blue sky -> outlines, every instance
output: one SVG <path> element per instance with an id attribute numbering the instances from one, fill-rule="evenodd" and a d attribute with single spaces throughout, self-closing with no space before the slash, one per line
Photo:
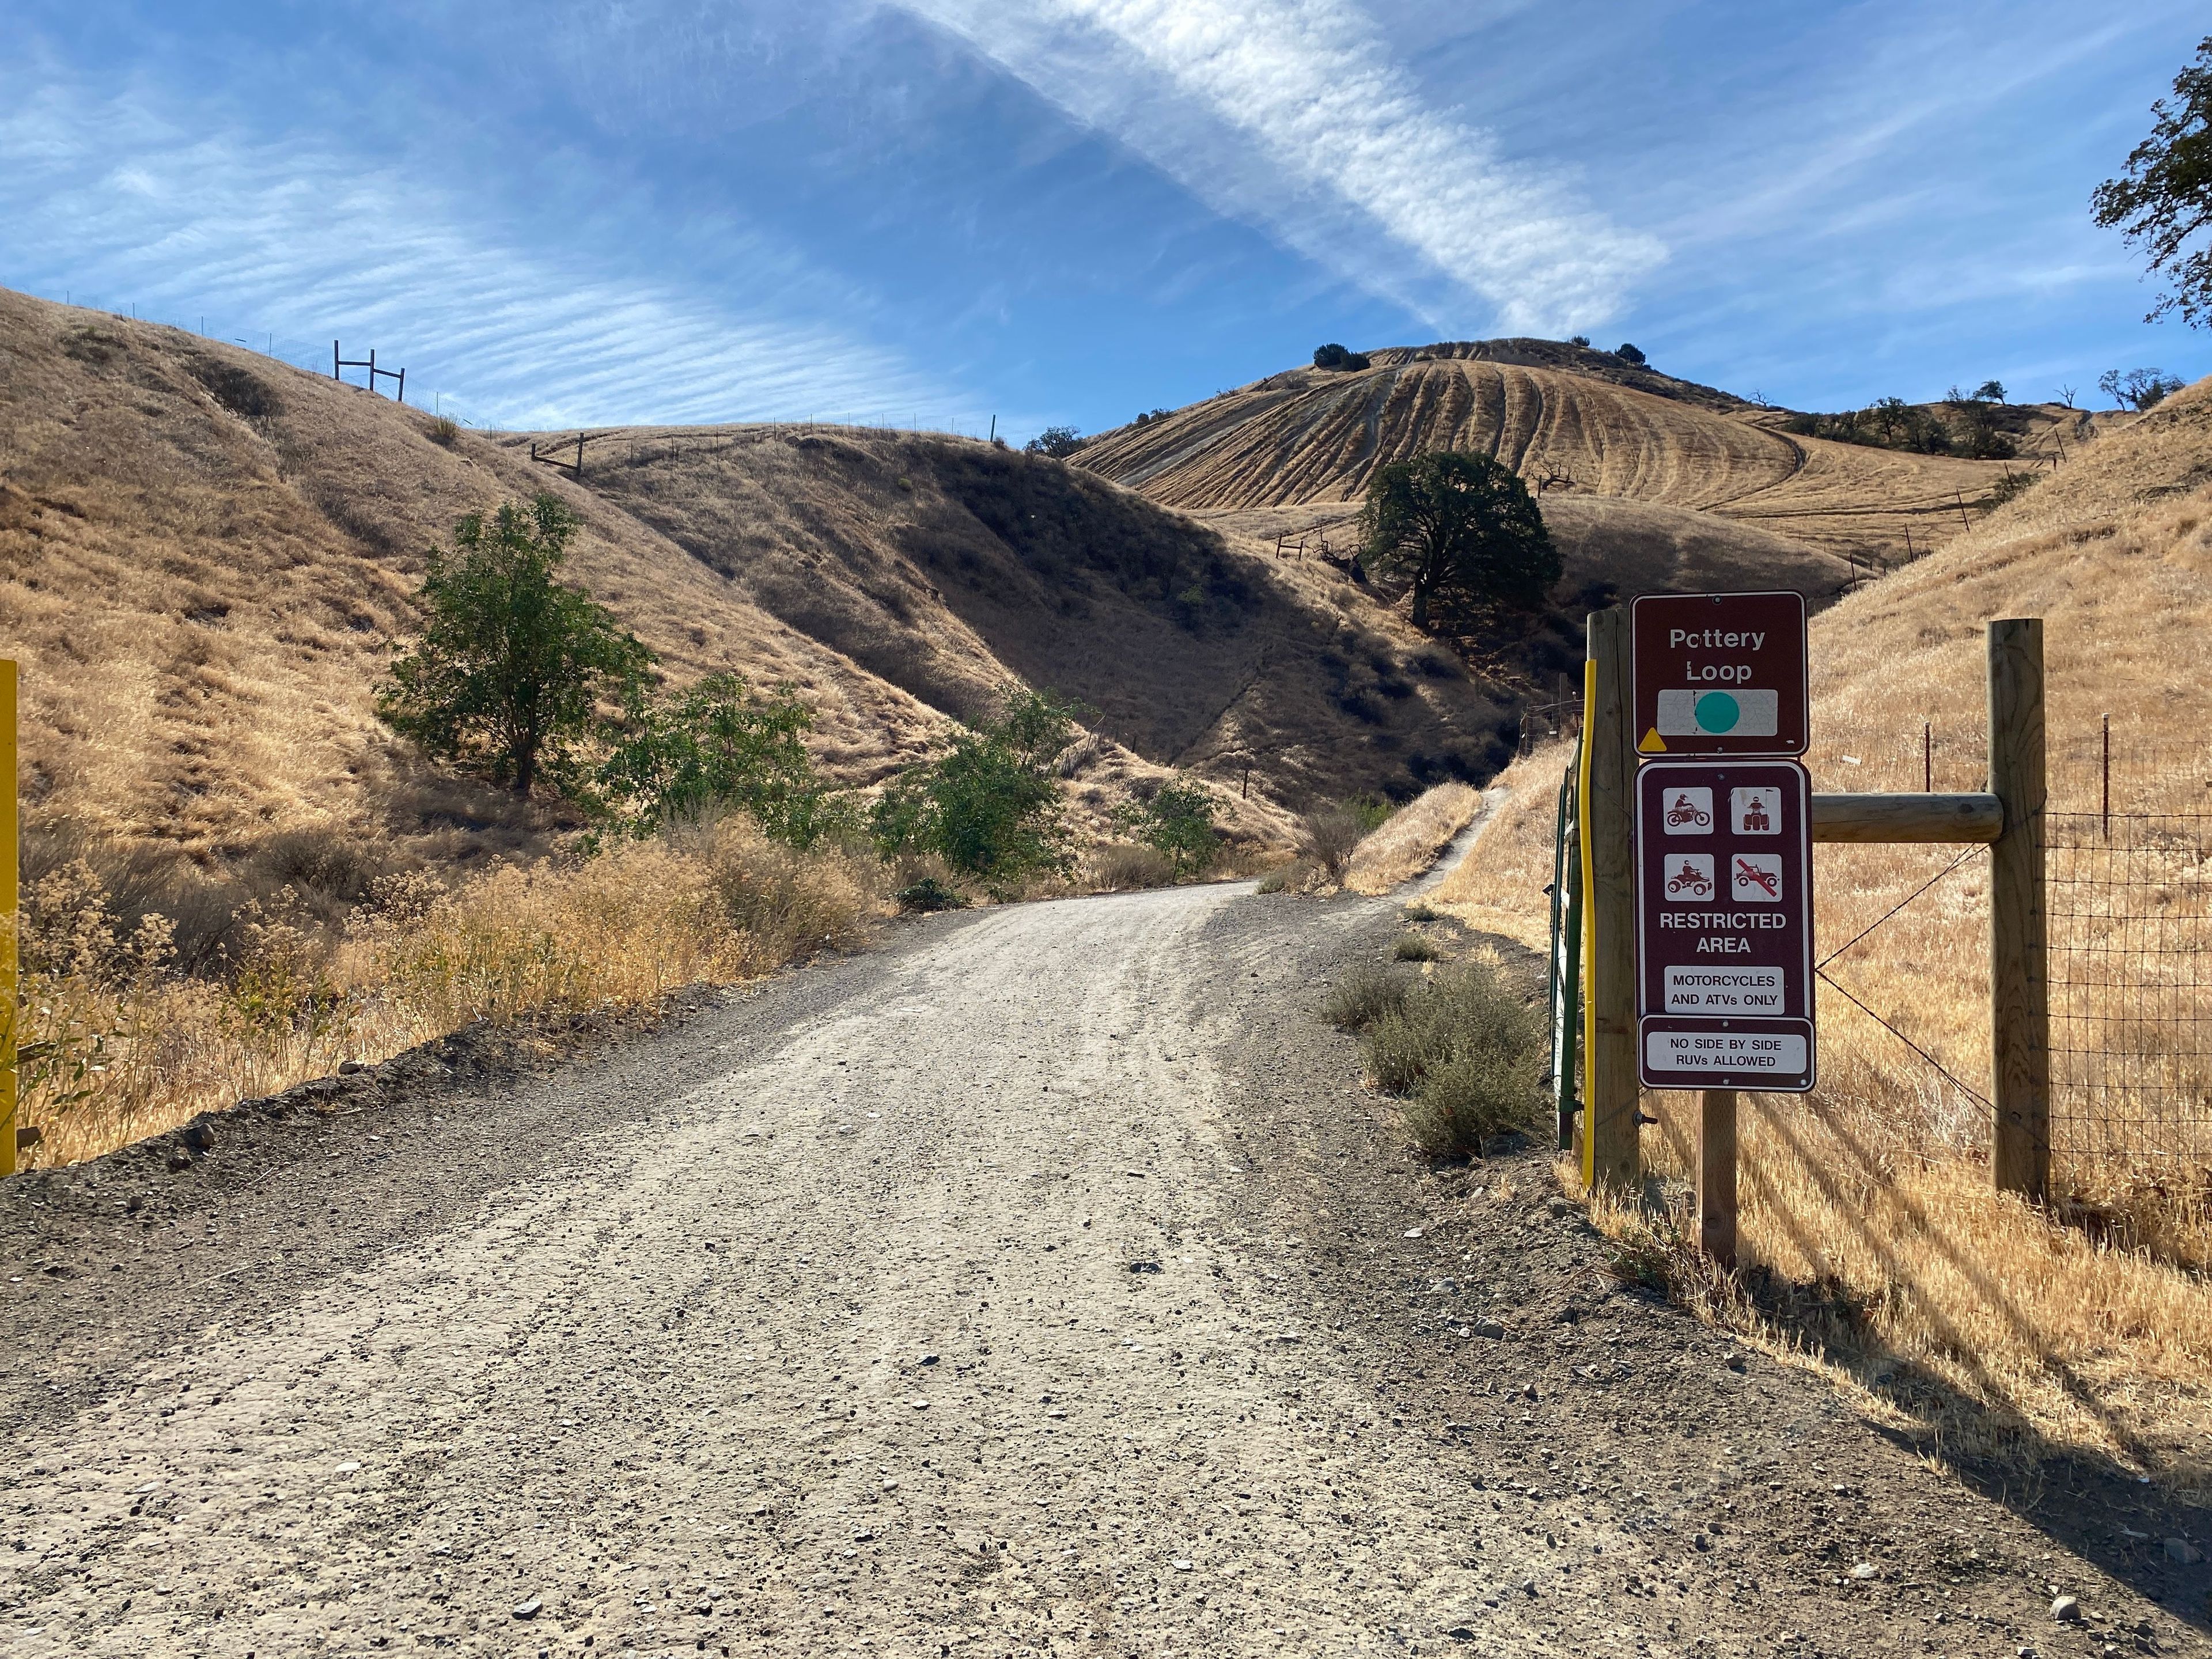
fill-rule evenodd
<path id="1" fill-rule="evenodd" d="M 2117 237 L 2089 224 L 2087 194 L 2118 167 L 2205 28 L 2201 3 L 1700 3 L 1611 0 L 817 0 L 772 5 L 680 0 L 315 0 L 314 4 L 12 0 L 0 33 L 0 283 L 324 362 L 333 336 L 408 368 L 410 396 L 502 427 L 817 416 L 1027 434 L 1050 422 L 1098 430 L 1301 362 L 1325 339 L 1361 348 L 1520 332 L 1635 341 L 1667 370 L 1796 407 L 1841 408 L 1996 378 L 2027 398 L 2124 367 L 2212 372 L 2212 337 L 2142 319 L 2156 295 Z"/>

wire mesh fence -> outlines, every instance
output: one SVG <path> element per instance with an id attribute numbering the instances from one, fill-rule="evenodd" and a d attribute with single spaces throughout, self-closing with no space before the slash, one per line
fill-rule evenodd
<path id="1" fill-rule="evenodd" d="M 2116 814 L 2090 812 L 2045 814 L 2051 1009 L 2051 1124 L 2054 1158 L 2063 1164 L 2149 1178 L 2202 1178 L 2212 1167 L 2212 813 Z"/>

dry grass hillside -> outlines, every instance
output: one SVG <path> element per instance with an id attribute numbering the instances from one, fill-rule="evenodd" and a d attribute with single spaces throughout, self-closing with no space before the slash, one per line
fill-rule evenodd
<path id="1" fill-rule="evenodd" d="M 1059 685 L 1102 710 L 1077 798 L 1103 802 L 1171 764 L 1234 785 L 1242 829 L 1275 840 L 1312 794 L 1414 787 L 1501 758 L 1502 706 L 1370 600 L 1323 571 L 1289 571 L 1251 545 L 1058 464 L 957 441 L 762 427 L 613 447 L 624 463 L 576 479 L 530 459 L 522 444 L 439 427 L 428 414 L 186 332 L 0 293 L 0 647 L 23 663 L 25 793 L 33 821 L 168 847 L 203 862 L 237 857 L 283 832 L 313 826 L 392 837 L 447 857 L 532 844 L 545 817 L 429 773 L 374 720 L 370 696 L 432 546 L 469 510 L 550 489 L 583 520 L 569 571 L 660 653 L 673 679 L 734 667 L 763 684 L 793 684 L 817 710 L 819 759 L 848 782 L 873 783 L 1013 678 Z"/>
<path id="2" fill-rule="evenodd" d="M 753 428 L 623 433 L 587 459 L 584 487 L 690 555 L 745 601 L 931 707 L 959 715 L 982 709 L 1010 675 L 1075 696 L 1096 710 L 1095 730 L 1152 765 L 1179 767 L 1243 793 L 1249 765 L 1254 796 L 1296 805 L 1377 789 L 1404 797 L 1442 778 L 1486 775 L 1504 760 L 1515 728 L 1504 698 L 1472 683 L 1457 661 L 1324 565 L 1281 560 L 1237 526 L 1207 526 L 1060 462 L 960 439 L 857 429 Z"/>
<path id="3" fill-rule="evenodd" d="M 2087 1449 L 2187 1487 L 2212 1487 L 2212 1303 L 2203 1277 L 2212 1267 L 2212 1056 L 2198 1053 L 2207 1009 L 2197 965 L 2212 948 L 2202 882 L 2203 838 L 2187 817 L 2114 827 L 2116 843 L 2163 850 L 2106 866 L 2090 823 L 2088 855 L 2052 855 L 2054 878 L 2129 878 L 2128 904 L 2148 920 L 2116 929 L 2067 914 L 2116 902 L 2118 889 L 2053 886 L 2054 941 L 2085 941 L 2095 955 L 2053 958 L 2057 1047 L 2107 1050 L 2106 1075 L 2143 1084 L 2100 1096 L 2081 1086 L 2082 1060 L 2057 1056 L 2058 1210 L 2043 1215 L 1987 1191 L 1985 1109 L 1839 994 L 1821 989 L 1821 1089 L 1808 1098 L 1747 1097 L 1745 1219 L 1753 1277 L 1705 1291 L 1718 1311 L 1827 1355 L 1873 1409 L 1926 1431 L 1951 1455 L 2032 1461 L 2053 1449 Z M 2198 660 L 2212 613 L 2212 380 L 2110 434 L 1931 556 L 1842 599 L 1812 623 L 1814 787 L 1832 792 L 1919 789 L 1923 721 L 1934 730 L 1936 789 L 1980 788 L 1985 763 L 1984 623 L 1998 616 L 2045 619 L 2051 811 L 2098 811 L 2102 715 L 2112 716 L 2113 812 L 2192 815 L 2205 811 L 2212 702 Z M 1815 883 L 1822 955 L 1875 927 L 1829 968 L 1836 980 L 1974 1090 L 1987 1090 L 1986 857 L 1976 848 L 1830 846 L 1817 849 Z M 1517 763 L 1499 780 L 1508 796 L 1481 842 L 1434 900 L 1465 920 L 1542 945 L 1557 783 L 1568 751 L 1555 746 Z M 1690 1098 L 1660 1096 L 1646 1155 L 1661 1175 L 1679 1181 L 1692 1157 Z"/>
<path id="4" fill-rule="evenodd" d="M 1428 449 L 1457 448 L 1491 454 L 1543 489 L 1544 505 L 1620 497 L 1710 515 L 1716 540 L 1736 526 L 1764 530 L 1813 551 L 1896 561 L 1952 535 L 2013 463 L 1924 455 L 1796 435 L 1780 429 L 1785 415 L 1593 351 L 1550 342 L 1510 339 L 1371 352 L 1365 370 L 1291 369 L 1145 423 L 1103 434 L 1083 451 L 1082 465 L 1170 505 L 1189 509 L 1246 509 L 1356 500 L 1377 466 Z M 2052 405 L 2004 410 L 2024 453 L 2094 429 L 2089 417 Z M 1736 556 L 1755 563 L 1766 544 L 1753 539 Z"/>

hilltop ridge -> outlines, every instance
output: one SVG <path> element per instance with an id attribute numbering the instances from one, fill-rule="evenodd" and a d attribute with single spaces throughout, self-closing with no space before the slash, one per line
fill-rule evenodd
<path id="1" fill-rule="evenodd" d="M 1545 499 L 1626 499 L 1707 517 L 1709 534 L 1725 538 L 1728 525 L 1759 528 L 1811 554 L 1889 563 L 1916 556 L 1969 525 L 2004 473 L 2093 436 L 2104 418 L 2054 405 L 2006 405 L 2000 413 L 2027 460 L 1978 459 L 1853 444 L 1787 430 L 1792 414 L 1570 343 L 1516 338 L 1375 349 L 1363 369 L 1290 368 L 1188 406 L 1099 434 L 1077 455 L 1079 464 L 1163 502 L 1193 512 L 1229 512 L 1355 501 L 1380 465 L 1434 448 L 1488 453 L 1521 475 Z"/>

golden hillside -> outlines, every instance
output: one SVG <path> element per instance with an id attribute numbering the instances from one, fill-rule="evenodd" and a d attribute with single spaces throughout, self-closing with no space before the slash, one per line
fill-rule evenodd
<path id="1" fill-rule="evenodd" d="M 1187 509 L 1244 509 L 1357 500 L 1376 467 L 1429 449 L 1459 448 L 1493 455 L 1542 490 L 1547 519 L 1554 501 L 1620 497 L 1710 516 L 1723 525 L 1763 530 L 1798 544 L 1800 552 L 1898 560 L 1957 533 L 1974 504 L 2014 463 L 1917 454 L 1796 435 L 1781 429 L 1787 415 L 1623 362 L 1609 354 L 1544 341 L 1508 340 L 1392 349 L 1371 353 L 1366 370 L 1291 369 L 1154 420 L 1103 434 L 1083 450 L 1080 464 L 1165 503 Z M 2090 431 L 2089 417 L 2051 405 L 2004 410 L 2026 452 Z"/>
<path id="2" fill-rule="evenodd" d="M 1078 801 L 1110 805 L 1132 775 L 1176 764 L 1250 789 L 1242 827 L 1277 839 L 1306 800 L 1486 769 L 1502 758 L 1502 705 L 1376 605 L 1324 570 L 1293 570 L 1243 538 L 1214 531 L 1060 464 L 950 438 L 763 427 L 629 435 L 594 450 L 580 481 L 529 459 L 524 441 L 440 430 L 427 413 L 189 333 L 0 292 L 0 650 L 22 660 L 26 802 L 35 821 L 67 820 L 209 855 L 238 852 L 283 829 L 313 823 L 468 842 L 527 835 L 539 820 L 487 793 L 429 775 L 373 718 L 370 696 L 432 546 L 465 512 L 550 488 L 583 519 L 570 573 L 659 652 L 672 678 L 734 667 L 762 684 L 793 684 L 817 709 L 819 757 L 845 781 L 872 783 L 1014 678 L 1055 685 L 1097 705 L 1101 740 L 1075 785 Z"/>

